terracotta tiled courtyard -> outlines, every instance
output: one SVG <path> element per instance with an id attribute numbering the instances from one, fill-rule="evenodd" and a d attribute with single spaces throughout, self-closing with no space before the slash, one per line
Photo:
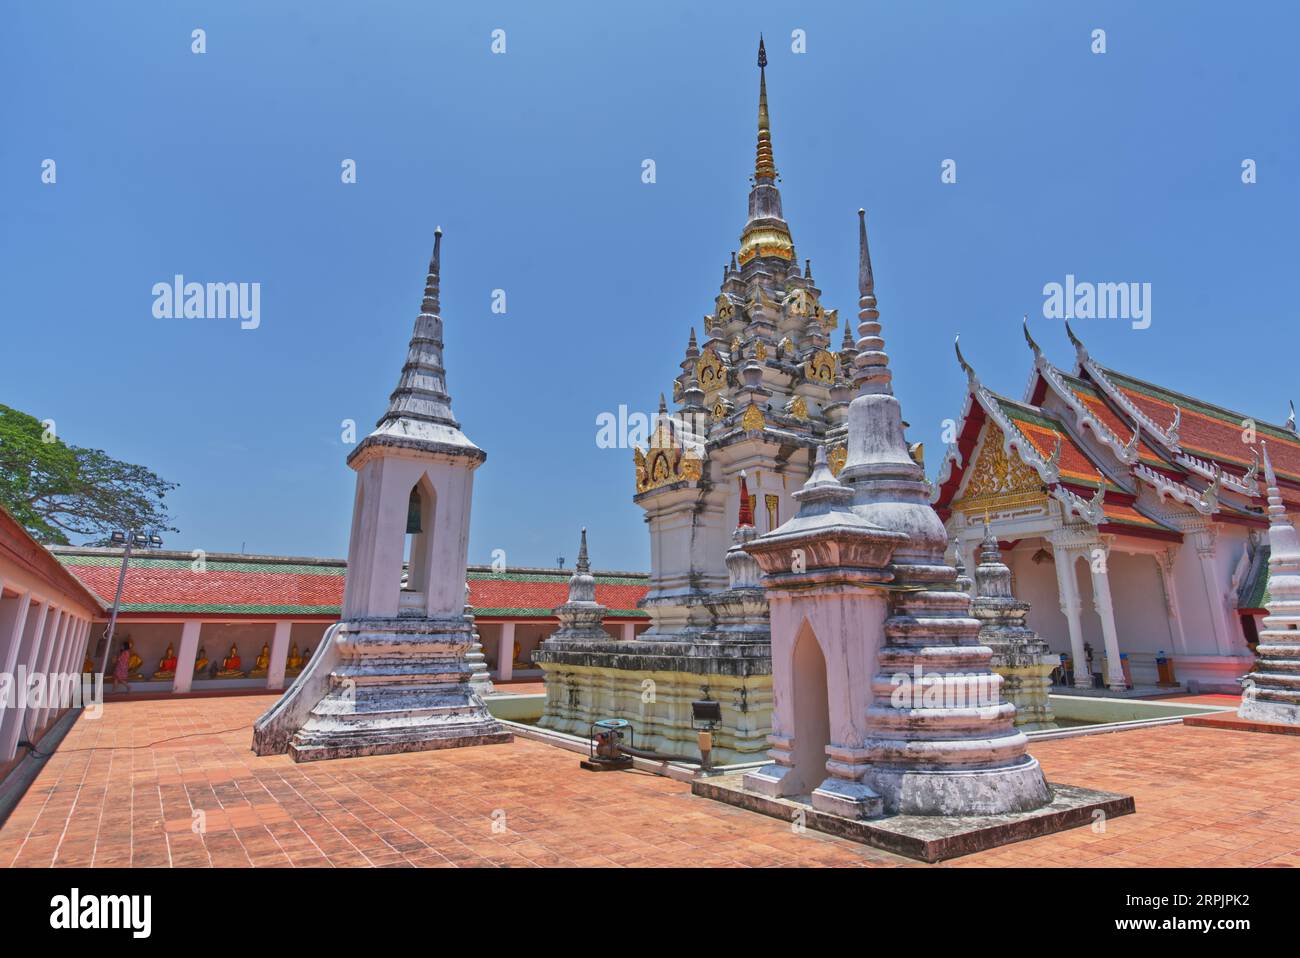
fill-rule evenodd
<path id="1" fill-rule="evenodd" d="M 508 745 L 296 765 L 286 757 L 256 758 L 249 749 L 251 723 L 269 704 L 266 696 L 110 702 L 99 720 L 80 719 L 0 831 L 0 862 L 6 865 L 161 866 L 532 866 L 640 866 L 913 865 L 906 859 L 807 831 L 796 834 L 788 824 L 692 796 L 685 784 L 639 771 L 597 774 L 578 771 L 576 754 L 524 739 Z M 1111 820 L 1100 835 L 1086 828 L 997 848 L 949 865 L 1188 866 L 1300 865 L 1300 737 L 1172 726 L 1035 743 L 1033 750 L 1051 779 L 1136 795 L 1137 815 Z"/>

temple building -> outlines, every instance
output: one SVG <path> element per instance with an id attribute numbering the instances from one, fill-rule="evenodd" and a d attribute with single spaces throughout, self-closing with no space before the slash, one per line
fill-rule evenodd
<path id="1" fill-rule="evenodd" d="M 957 349 L 967 380 L 967 399 L 933 490 L 933 500 L 970 569 L 988 517 L 1012 576 L 1013 594 L 1031 605 L 1026 622 L 1065 661 L 1056 674 L 1080 688 L 1186 687 L 1192 690 L 1234 692 L 1252 667 L 1267 580 L 1265 489 L 1259 478 L 1261 442 L 1267 441 L 1285 511 L 1300 512 L 1300 441 L 1293 418 L 1285 425 L 1274 425 L 1116 371 L 1094 359 L 1067 323 L 1076 359 L 1070 372 L 1051 363 L 1031 335 L 1026 321 L 1024 332 L 1034 364 L 1023 400 L 1013 399 L 989 389 Z"/>
<path id="2" fill-rule="evenodd" d="M 641 604 L 652 624 L 636 644 L 541 653 L 547 683 L 563 687 L 554 697 L 570 703 L 567 726 L 618 715 L 638 722 L 638 739 L 669 752 L 694 751 L 696 734 L 690 729 L 690 700 L 715 697 L 722 705 L 723 722 L 714 739 L 714 760 L 728 763 L 756 757 L 765 749 L 771 711 L 771 665 L 766 603 L 756 580 L 736 585 L 734 567 L 748 561 L 731 552 L 743 507 L 752 518 L 747 525 L 758 534 L 775 529 L 793 513 L 791 497 L 809 476 L 816 447 L 827 443 L 835 470 L 845 462 L 845 426 L 852 389 L 846 375 L 857 349 L 846 326 L 841 349 L 832 349 L 838 311 L 824 307 L 807 259 L 801 268 L 778 188 L 765 78 L 766 52 L 760 40 L 757 144 L 746 218 L 737 252 L 732 252 L 700 340 L 692 327 L 672 390 L 673 410 L 662 396 L 656 426 L 647 449 L 635 449 L 635 503 L 645 511 L 651 542 L 650 590 Z"/>

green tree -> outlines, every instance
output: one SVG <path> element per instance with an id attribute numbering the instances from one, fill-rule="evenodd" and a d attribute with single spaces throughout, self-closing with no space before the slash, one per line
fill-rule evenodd
<path id="1" fill-rule="evenodd" d="M 153 533 L 175 531 L 162 499 L 177 485 L 163 480 L 147 468 L 114 459 L 101 450 L 70 446 L 48 432 L 40 420 L 0 403 L 0 502 L 37 540 L 51 544 L 70 544 L 69 535 L 90 537 L 92 544 L 106 544 L 112 531 L 131 530 Z"/>

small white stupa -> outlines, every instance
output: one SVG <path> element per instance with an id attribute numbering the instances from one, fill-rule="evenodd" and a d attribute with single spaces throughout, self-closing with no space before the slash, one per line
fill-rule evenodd
<path id="1" fill-rule="evenodd" d="M 1269 546 L 1267 611 L 1256 650 L 1257 659 L 1254 670 L 1243 680 L 1244 689 L 1238 715 L 1246 719 L 1300 726 L 1300 548 L 1295 529 L 1288 517 L 1265 443 L 1261 443 L 1267 494 L 1269 522 L 1268 537 Z"/>

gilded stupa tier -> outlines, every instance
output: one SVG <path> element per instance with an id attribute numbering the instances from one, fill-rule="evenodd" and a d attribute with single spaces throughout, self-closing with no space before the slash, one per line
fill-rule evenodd
<path id="1" fill-rule="evenodd" d="M 783 462 L 801 448 L 800 468 L 807 470 L 815 446 L 828 442 L 831 461 L 836 467 L 844 461 L 843 434 L 857 349 L 847 327 L 840 349 L 833 348 L 832 337 L 839 325 L 837 310 L 824 307 L 808 259 L 800 266 L 788 224 L 784 220 L 775 164 L 765 76 L 766 52 L 760 39 L 759 55 L 760 81 L 757 143 L 748 207 L 739 253 L 732 252 L 710 314 L 704 315 L 702 340 L 691 329 L 687 347 L 672 389 L 673 413 L 663 408 L 655 427 L 648 449 L 634 452 L 638 494 L 683 482 L 715 482 L 728 477 L 709 473 L 713 450 L 746 437 L 757 438 L 787 450 L 772 456 Z"/>

